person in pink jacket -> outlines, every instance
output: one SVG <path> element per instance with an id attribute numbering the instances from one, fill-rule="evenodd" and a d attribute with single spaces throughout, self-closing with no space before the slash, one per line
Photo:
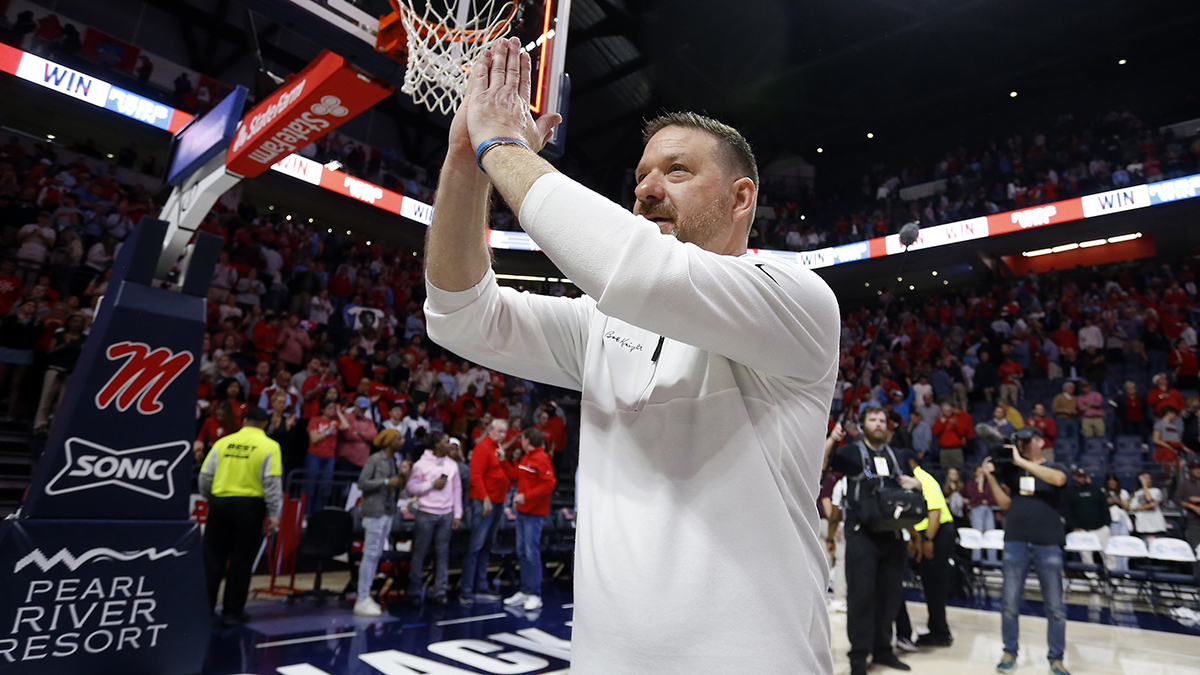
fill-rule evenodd
<path id="1" fill-rule="evenodd" d="M 448 605 L 447 595 L 450 533 L 459 528 L 462 516 L 462 486 L 457 462 L 449 457 L 451 446 L 448 435 L 441 432 L 433 432 L 426 435 L 424 443 L 426 450 L 414 465 L 406 487 L 407 494 L 417 496 L 416 534 L 412 552 L 409 597 L 414 606 L 419 606 L 424 592 L 423 571 L 425 560 L 432 542 L 436 555 L 436 570 L 433 594 L 430 599 L 433 604 Z"/>

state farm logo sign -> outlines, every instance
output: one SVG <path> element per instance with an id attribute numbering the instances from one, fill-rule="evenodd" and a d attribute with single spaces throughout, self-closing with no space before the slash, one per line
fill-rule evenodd
<path id="1" fill-rule="evenodd" d="M 159 397 L 186 369 L 195 359 L 190 351 L 173 352 L 165 347 L 152 350 L 147 344 L 124 341 L 109 346 L 104 354 L 108 359 L 114 361 L 125 359 L 124 363 L 95 396 L 95 404 L 100 411 L 113 404 L 119 412 L 124 412 L 136 405 L 135 410 L 144 415 L 152 415 L 164 410 Z"/>
<path id="2" fill-rule="evenodd" d="M 302 79 L 291 89 L 283 93 L 275 103 L 271 104 L 264 110 L 243 123 L 239 128 L 231 148 L 233 152 L 237 152 L 249 139 L 262 130 L 300 97 L 307 83 L 307 79 Z"/>
<path id="3" fill-rule="evenodd" d="M 294 152 L 323 135 L 332 125 L 324 117 L 345 117 L 350 113 L 337 96 L 327 95 L 309 107 L 309 110 L 299 114 L 273 135 L 262 141 L 258 147 L 249 152 L 246 156 L 258 163 L 268 165 L 272 163 L 281 155 Z M 238 149 L 236 138 L 234 150 Z"/>
<path id="4" fill-rule="evenodd" d="M 45 494 L 54 496 L 109 486 L 121 488 L 161 500 L 170 500 L 175 494 L 173 475 L 174 469 L 191 451 L 191 444 L 185 440 L 119 450 L 73 436 L 65 442 L 65 464 L 46 487 Z"/>

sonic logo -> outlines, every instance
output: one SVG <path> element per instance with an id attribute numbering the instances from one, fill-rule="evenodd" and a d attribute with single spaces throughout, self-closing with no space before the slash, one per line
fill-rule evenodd
<path id="1" fill-rule="evenodd" d="M 124 341 L 109 346 L 106 351 L 107 359 L 115 361 L 125 358 L 125 362 L 100 390 L 95 397 L 96 406 L 102 410 L 115 402 L 118 411 L 125 412 L 136 402 L 138 412 L 145 415 L 154 415 L 164 408 L 158 398 L 166 389 L 195 359 L 190 351 L 173 353 L 167 348 L 150 349 L 147 344 Z"/>
<path id="2" fill-rule="evenodd" d="M 162 500 L 169 500 L 175 495 L 173 475 L 175 468 L 191 451 L 190 442 L 183 440 L 122 450 L 117 450 L 77 437 L 71 437 L 65 443 L 66 462 L 62 468 L 46 487 L 45 493 L 52 496 L 107 486 L 115 486 Z"/>

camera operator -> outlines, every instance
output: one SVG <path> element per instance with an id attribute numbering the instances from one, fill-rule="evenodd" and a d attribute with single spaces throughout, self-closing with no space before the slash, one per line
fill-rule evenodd
<path id="1" fill-rule="evenodd" d="M 863 410 L 860 417 L 862 440 L 845 444 L 831 456 L 830 467 L 848 478 L 845 517 L 846 560 L 848 613 L 847 628 L 850 645 L 851 675 L 865 675 L 868 654 L 875 664 L 906 671 L 911 669 L 896 657 L 891 647 L 892 625 L 902 599 L 902 577 L 907 549 L 901 533 L 902 527 L 915 523 L 897 521 L 894 529 L 880 531 L 875 522 L 879 520 L 877 508 L 874 518 L 869 516 L 868 502 L 888 491 L 919 491 L 922 485 L 897 458 L 905 453 L 891 449 L 887 413 L 883 408 L 871 405 Z M 923 505 L 923 497 L 917 492 L 912 496 Z"/>
<path id="2" fill-rule="evenodd" d="M 1069 675 L 1063 664 L 1066 622 L 1062 577 L 1065 530 L 1059 511 L 1062 493 L 1067 481 L 1067 471 L 1062 465 L 1047 462 L 1043 454 L 1044 439 L 1037 427 L 1027 426 L 1010 436 L 1011 445 L 1006 444 L 995 459 L 987 456 L 982 466 L 999 508 L 1006 510 L 1003 567 L 1003 599 L 1002 632 L 1004 652 L 996 672 L 1007 673 L 1015 672 L 1019 632 L 1019 607 L 1023 597 L 1026 576 L 1031 565 L 1038 577 L 1048 619 L 1048 655 L 1051 675 Z M 1012 453 L 1011 463 L 1002 453 L 1010 448 Z"/>

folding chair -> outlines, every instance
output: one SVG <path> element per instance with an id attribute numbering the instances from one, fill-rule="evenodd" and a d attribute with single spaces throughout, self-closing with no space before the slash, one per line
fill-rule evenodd
<path id="1" fill-rule="evenodd" d="M 984 550 L 983 543 L 983 533 L 973 528 L 961 528 L 957 529 L 959 547 L 967 551 L 966 559 L 970 562 L 972 573 L 972 580 L 971 587 L 974 595 L 981 596 L 985 588 L 985 581 L 983 577 L 984 563 L 982 556 L 979 562 L 970 561 L 971 553 Z"/>
<path id="2" fill-rule="evenodd" d="M 1136 569 L 1131 566 L 1126 571 L 1107 567 L 1106 563 L 1106 573 L 1112 593 L 1110 600 L 1115 598 L 1118 589 L 1125 581 L 1133 586 L 1135 597 L 1146 597 L 1149 601 L 1149 596 L 1147 592 L 1150 579 L 1149 572 L 1143 569 Z M 1149 553 L 1145 542 L 1138 537 L 1126 535 L 1111 536 L 1108 543 L 1104 550 L 1105 556 L 1127 558 L 1131 561 L 1145 561 L 1148 557 Z"/>
<path id="3" fill-rule="evenodd" d="M 1105 551 L 1098 536 L 1091 532 L 1071 532 L 1066 535 L 1066 544 L 1063 552 L 1077 555 L 1079 560 L 1067 559 L 1063 565 L 1068 575 L 1067 583 L 1064 590 L 1070 592 L 1071 577 L 1088 579 L 1088 574 L 1095 574 L 1101 585 L 1103 593 L 1105 580 L 1103 561 L 1096 563 L 1087 563 L 1083 561 L 1084 553 L 1091 553 L 1093 558 Z"/>
<path id="4" fill-rule="evenodd" d="M 1152 598 L 1157 601 L 1161 596 L 1161 585 L 1165 585 L 1172 590 L 1176 598 L 1182 597 L 1182 591 L 1188 591 L 1200 601 L 1200 591 L 1197 587 L 1198 581 L 1192 571 L 1192 564 L 1196 559 L 1196 554 L 1186 541 L 1169 537 L 1156 537 L 1149 542 L 1148 553 L 1149 560 L 1164 564 L 1155 566 L 1149 570 L 1152 587 Z M 1157 607 L 1157 602 L 1151 603 Z"/>

